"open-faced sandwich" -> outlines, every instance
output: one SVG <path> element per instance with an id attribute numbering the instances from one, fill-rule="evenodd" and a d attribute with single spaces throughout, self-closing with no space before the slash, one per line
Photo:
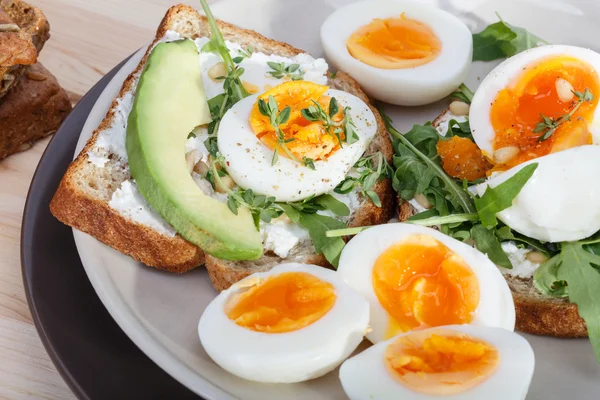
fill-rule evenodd
<path id="1" fill-rule="evenodd" d="M 594 172 L 600 168 L 595 96 L 600 94 L 600 54 L 570 46 L 539 46 L 547 43 L 524 30 L 499 21 L 474 36 L 460 20 L 445 11 L 411 2 L 378 0 L 355 3 L 338 10 L 326 20 L 320 32 L 327 57 L 339 71 L 330 72 L 327 63 L 291 46 L 214 19 L 205 0 L 201 1 L 206 17 L 187 6 L 171 7 L 137 69 L 128 77 L 106 117 L 66 173 L 50 206 L 55 217 L 148 265 L 173 272 L 184 272 L 204 263 L 218 295 L 204 311 L 197 330 L 204 349 L 219 366 L 244 379 L 272 383 L 300 382 L 321 376 L 340 366 L 340 382 L 350 399 L 524 399 L 534 370 L 534 354 L 528 342 L 512 330 L 559 336 L 590 336 L 596 353 L 600 347 L 600 290 L 599 257 L 600 204 Z M 357 83 L 373 98 L 402 106 L 432 103 L 450 95 L 456 99 L 434 122 L 416 126 L 402 135 L 382 110 L 374 107 Z M 475 95 L 463 83 L 472 60 L 486 61 L 509 58 L 484 79 Z M 375 345 L 348 360 L 364 337 Z M 388 223 L 397 210 L 400 222 Z"/>

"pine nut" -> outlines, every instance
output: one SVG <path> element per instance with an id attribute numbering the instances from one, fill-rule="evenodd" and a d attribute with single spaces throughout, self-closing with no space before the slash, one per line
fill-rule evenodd
<path id="1" fill-rule="evenodd" d="M 568 102 L 572 101 L 574 97 L 574 92 L 573 94 L 574 89 L 570 82 L 562 78 L 557 78 L 555 82 L 556 89 L 558 97 L 561 102 Z"/>
<path id="2" fill-rule="evenodd" d="M 225 64 L 222 62 L 218 62 L 220 63 L 217 63 L 212 67 L 208 70 L 208 76 L 213 80 L 219 80 L 216 78 L 222 78 L 226 76 L 227 74 L 227 70 Z"/>
<path id="3" fill-rule="evenodd" d="M 0 32 L 19 32 L 20 30 L 19 26 L 17 24 L 11 23 L 7 23 L 3 24 L 0 24 Z"/>
<path id="4" fill-rule="evenodd" d="M 432 207 L 432 206 L 429 202 L 426 196 L 422 194 L 418 194 L 414 196 L 415 201 L 424 208 L 427 209 L 433 208 Z"/>
<path id="5" fill-rule="evenodd" d="M 519 147 L 511 146 L 507 146 L 494 151 L 494 159 L 497 164 L 503 164 L 509 161 L 516 156 L 517 156 L 520 151 Z"/>
<path id="6" fill-rule="evenodd" d="M 449 106 L 450 112 L 456 116 L 465 116 L 469 114 L 470 107 L 467 103 L 460 101 L 452 101 Z"/>
<path id="7" fill-rule="evenodd" d="M 259 88 L 258 86 L 246 81 L 242 81 L 242 84 L 248 93 L 252 94 L 257 93 L 259 92 Z"/>
<path id="8" fill-rule="evenodd" d="M 537 264 L 541 264 L 547 261 L 547 257 L 542 253 L 537 251 L 529 251 L 525 256 L 526 259 L 533 263 Z"/>
<path id="9" fill-rule="evenodd" d="M 227 193 L 227 192 L 235 187 L 235 183 L 232 178 L 228 175 L 220 177 L 220 180 L 215 180 L 215 188 L 216 192 L 221 193 Z"/>
<path id="10" fill-rule="evenodd" d="M 18 150 L 20 152 L 25 151 L 31 148 L 33 143 L 27 142 L 19 145 Z"/>
<path id="11" fill-rule="evenodd" d="M 190 175 L 194 168 L 196 155 L 198 152 L 195 150 L 189 151 L 191 152 L 186 153 L 186 162 Z"/>
<path id="12" fill-rule="evenodd" d="M 206 176 L 205 175 L 209 170 L 210 169 L 208 165 L 204 162 L 200 160 L 194 165 L 193 170 L 193 171 L 202 176 Z"/>

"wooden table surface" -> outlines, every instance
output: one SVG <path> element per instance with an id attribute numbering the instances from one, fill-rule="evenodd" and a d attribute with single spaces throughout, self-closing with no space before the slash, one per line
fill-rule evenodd
<path id="1" fill-rule="evenodd" d="M 25 297 L 22 283 L 20 259 L 20 229 L 23 209 L 31 178 L 49 139 L 36 143 L 32 149 L 0 161 L 0 399 L 73 399 L 74 397 L 50 361 L 35 330 Z M 43 10 L 51 25 L 51 37 L 40 56 L 41 61 L 54 75 L 75 100 L 86 92 L 105 74 L 127 56 L 153 38 L 155 29 L 169 6 L 178 3 L 187 3 L 198 7 L 199 3 L 195 0 L 26 0 Z"/>

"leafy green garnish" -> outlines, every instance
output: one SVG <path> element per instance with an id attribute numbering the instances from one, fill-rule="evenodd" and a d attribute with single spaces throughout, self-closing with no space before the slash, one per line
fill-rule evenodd
<path id="1" fill-rule="evenodd" d="M 498 223 L 496 214 L 511 206 L 514 199 L 520 192 L 535 171 L 538 165 L 537 163 L 532 163 L 519 170 L 516 174 L 494 188 L 488 186 L 483 196 L 475 199 L 475 204 L 483 226 L 489 229 L 495 227 Z"/>
<path id="2" fill-rule="evenodd" d="M 503 226 L 496 229 L 495 233 L 498 238 L 501 242 L 510 241 L 516 242 L 517 245 L 521 247 L 528 247 L 533 248 L 538 251 L 542 253 L 547 257 L 549 257 L 557 251 L 554 244 L 547 243 L 543 243 L 539 241 L 520 234 L 512 231 L 508 226 Z"/>
<path id="3" fill-rule="evenodd" d="M 247 49 L 240 48 L 239 52 L 239 56 L 233 58 L 233 61 L 237 64 L 241 63 L 245 58 L 249 58 L 253 55 L 252 54 L 254 51 L 252 46 L 248 46 Z"/>
<path id="4" fill-rule="evenodd" d="M 289 158 L 297 162 L 300 162 L 295 155 L 291 152 L 287 146 L 287 144 L 295 140 L 294 138 L 286 139 L 284 133 L 280 127 L 280 126 L 288 121 L 291 114 L 291 110 L 290 106 L 286 106 L 283 110 L 279 111 L 277 102 L 274 97 L 270 95 L 267 102 L 259 97 L 258 102 L 258 111 L 264 116 L 269 117 L 271 125 L 275 131 L 277 139 L 277 143 L 273 155 L 271 165 L 275 165 L 278 160 L 279 149 L 282 148 Z"/>
<path id="5" fill-rule="evenodd" d="M 468 120 L 460 122 L 455 119 L 453 119 L 448 122 L 448 129 L 446 135 L 442 139 L 448 139 L 452 137 L 457 136 L 470 139 L 472 141 L 474 141 L 471 131 L 470 124 Z"/>
<path id="6" fill-rule="evenodd" d="M 479 216 L 475 213 L 457 214 L 453 214 L 442 216 L 430 215 L 435 213 L 435 210 L 429 210 L 424 212 L 416 214 L 407 219 L 406 222 L 408 222 L 416 225 L 427 226 L 435 226 L 449 224 L 453 224 L 465 222 L 474 222 L 479 220 Z M 430 216 L 426 215 L 429 214 Z"/>
<path id="7" fill-rule="evenodd" d="M 488 256 L 488 258 L 497 265 L 505 268 L 512 269 L 512 265 L 506 254 L 502 248 L 500 242 L 492 230 L 490 230 L 480 224 L 476 224 L 471 228 L 470 235 L 472 239 L 475 243 L 475 247 L 480 251 Z"/>
<path id="8" fill-rule="evenodd" d="M 341 237 L 327 237 L 327 231 L 346 228 L 346 224 L 338 219 L 318 214 L 299 213 L 299 217 L 298 221 L 299 225 L 308 230 L 311 239 L 316 252 L 323 254 L 328 261 L 335 267 L 337 267 L 340 255 L 345 243 Z"/>
<path id="9" fill-rule="evenodd" d="M 393 171 L 380 151 L 369 156 L 362 157 L 357 161 L 353 167 L 355 174 L 351 174 L 338 184 L 334 190 L 336 193 L 345 194 L 349 193 L 357 188 L 362 195 L 368 197 L 376 207 L 381 207 L 381 201 L 378 195 L 373 189 L 377 182 L 385 178 L 391 177 Z"/>
<path id="10" fill-rule="evenodd" d="M 391 125 L 391 120 L 385 113 L 383 109 L 379 107 L 380 113 L 385 121 L 386 127 L 393 138 L 397 156 L 394 157 L 395 172 L 393 182 L 394 187 L 403 199 L 411 199 L 416 194 L 424 193 L 425 189 L 433 187 L 429 194 L 440 202 L 449 202 L 457 212 L 470 213 L 476 212 L 475 206 L 469 194 L 454 180 L 446 174 L 440 164 L 436 146 L 439 135 L 430 123 L 423 125 L 416 125 L 404 136 Z M 448 214 L 448 204 L 442 205 L 438 203 L 439 207 L 444 207 L 446 212 L 439 214 L 444 215 Z"/>
<path id="11" fill-rule="evenodd" d="M 468 104 L 471 104 L 472 99 L 474 95 L 474 93 L 463 83 L 458 87 L 456 91 L 452 92 L 450 96 L 464 102 Z"/>
<path id="12" fill-rule="evenodd" d="M 237 215 L 239 206 L 243 206 L 249 210 L 253 217 L 256 228 L 258 231 L 261 220 L 267 223 L 273 219 L 279 217 L 284 211 L 275 205 L 275 197 L 256 194 L 250 189 L 245 190 L 238 187 L 236 189 L 229 192 L 227 204 L 230 210 Z"/>
<path id="13" fill-rule="evenodd" d="M 500 21 L 488 26 L 481 32 L 473 35 L 473 61 L 490 61 L 510 57 L 525 50 L 549 43 L 520 27 L 513 26 L 503 21 L 497 13 Z"/>
<path id="14" fill-rule="evenodd" d="M 294 81 L 298 80 L 302 80 L 304 77 L 304 71 L 300 68 L 300 64 L 294 63 L 290 64 L 286 66 L 284 62 L 277 63 L 277 62 L 268 61 L 267 64 L 272 70 L 267 73 L 275 78 L 280 79 L 287 77 Z"/>
<path id="15" fill-rule="evenodd" d="M 325 129 L 330 135 L 334 135 L 338 140 L 340 147 L 343 147 L 343 143 L 352 144 L 358 140 L 359 138 L 354 124 L 349 113 L 350 107 L 345 107 L 342 111 L 343 115 L 341 121 L 337 122 L 332 118 L 339 112 L 339 104 L 336 98 L 332 97 L 329 104 L 329 112 L 326 112 L 324 108 L 316 101 L 312 100 L 313 104 L 301 111 L 304 118 L 309 121 L 318 121 L 322 122 Z M 341 137 L 342 133 L 344 133 L 344 138 Z"/>
<path id="16" fill-rule="evenodd" d="M 566 282 L 559 280 L 557 273 L 561 263 L 561 258 L 559 253 L 538 267 L 534 273 L 534 280 L 533 278 L 534 285 L 540 292 L 546 295 L 554 297 L 568 297 L 568 288 Z"/>
<path id="17" fill-rule="evenodd" d="M 317 170 L 316 169 L 314 162 L 314 159 L 304 156 L 302 159 L 304 165 L 309 168 L 313 170 Z"/>
<path id="18" fill-rule="evenodd" d="M 563 243 L 560 255 L 560 264 L 558 268 L 557 275 L 557 280 L 567 282 L 568 286 L 568 294 L 570 302 L 577 304 L 579 315 L 585 320 L 589 337 L 596 357 L 600 362 L 600 270 L 600 255 L 592 254 L 585 250 L 581 242 L 571 242 L 567 243 Z"/>
<path id="19" fill-rule="evenodd" d="M 584 102 L 593 102 L 594 97 L 591 91 L 587 87 L 583 93 L 575 91 L 573 93 L 578 99 L 578 100 L 574 107 L 567 113 L 559 117 L 548 117 L 542 114 L 540 114 L 542 121 L 536 124 L 536 126 L 533 130 L 534 133 L 541 133 L 540 137 L 538 139 L 538 143 L 548 139 L 555 131 L 559 126 L 570 119 Z"/>

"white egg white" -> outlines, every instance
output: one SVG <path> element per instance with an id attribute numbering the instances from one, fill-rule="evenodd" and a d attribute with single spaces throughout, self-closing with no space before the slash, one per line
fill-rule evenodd
<path id="1" fill-rule="evenodd" d="M 476 143 L 486 156 L 491 157 L 494 151 L 493 145 L 495 133 L 490 120 L 491 106 L 499 92 L 518 80 L 519 76 L 523 74 L 527 68 L 531 68 L 544 59 L 561 56 L 569 56 L 587 63 L 600 72 L 600 54 L 588 49 L 574 46 L 560 45 L 547 45 L 531 49 L 518 54 L 506 60 L 493 69 L 481 83 L 472 100 L 470 109 L 469 118 L 472 134 Z M 589 130 L 592 135 L 594 144 L 600 144 L 600 106 L 595 111 Z"/>
<path id="2" fill-rule="evenodd" d="M 512 229 L 524 235 L 538 240 L 550 242 L 575 241 L 586 238 L 600 230 L 600 181 L 597 176 L 600 169 L 600 145 L 586 145 L 547 155 L 521 164 L 490 179 L 476 187 L 478 194 L 482 196 L 488 186 L 495 187 L 511 177 L 527 165 L 534 163 L 538 164 L 534 173 L 514 200 L 512 206 L 497 214 L 498 218 Z"/>
<path id="3" fill-rule="evenodd" d="M 437 240 L 446 246 L 452 251 L 462 257 L 472 270 L 478 280 L 480 292 L 480 300 L 471 324 L 498 327 L 514 331 L 515 321 L 515 312 L 513 299 L 509 288 L 505 280 L 495 264 L 491 262 L 487 256 L 475 249 L 434 229 L 406 223 L 395 223 L 372 227 L 358 234 L 349 241 L 342 252 L 337 272 L 348 285 L 363 295 L 369 301 L 371 318 L 370 325 L 372 329 L 366 336 L 373 344 L 387 339 L 386 332 L 393 319 L 380 303 L 373 289 L 372 276 L 372 269 L 379 256 L 391 246 L 413 235 L 427 235 Z"/>
<path id="4" fill-rule="evenodd" d="M 517 334 L 507 330 L 499 328 L 468 325 L 443 326 L 443 330 L 451 330 L 464 333 L 493 345 L 499 351 L 499 364 L 497 369 L 484 381 L 478 385 L 459 394 L 448 396 L 433 396 L 416 392 L 396 381 L 387 370 L 383 362 L 386 347 L 402 335 L 380 343 L 345 361 L 340 368 L 340 379 L 345 392 L 351 400 L 424 400 L 444 398 L 450 400 L 521 400 L 525 399 L 533 375 L 535 362 L 533 350 L 527 341 Z M 431 328 L 425 332 L 435 332 L 439 328 Z"/>
<path id="5" fill-rule="evenodd" d="M 321 40 L 328 59 L 335 67 L 351 74 L 368 94 L 377 99 L 393 104 L 411 106 L 427 104 L 437 101 L 451 93 L 465 80 L 471 64 L 472 54 L 472 35 L 466 25 L 455 16 L 440 9 L 413 1 L 391 0 L 372 0 L 353 3 L 337 10 L 328 17 L 321 28 Z M 398 18 L 403 12 L 407 18 L 422 22 L 432 29 L 443 45 L 437 58 L 426 64 L 413 68 L 391 70 L 373 67 L 354 58 L 349 52 L 346 46 L 347 39 L 357 30 L 377 18 Z"/>
<path id="6" fill-rule="evenodd" d="M 279 265 L 267 272 L 254 274 L 232 286 L 218 295 L 205 310 L 199 322 L 198 331 L 201 342 L 208 355 L 221 367 L 233 374 L 248 380 L 269 383 L 288 383 L 304 381 L 324 375 L 335 368 L 355 350 L 362 340 L 369 323 L 369 307 L 367 302 L 357 293 L 344 284 L 335 272 L 315 265 L 289 263 Z M 335 304 L 327 314 L 307 327 L 287 333 L 266 333 L 250 330 L 240 326 L 228 318 L 224 312 L 224 307 L 233 295 L 240 293 L 256 282 L 284 272 L 305 272 L 334 285 L 337 297 Z"/>
<path id="7" fill-rule="evenodd" d="M 335 97 L 338 101 L 341 107 L 350 107 L 349 113 L 356 127 L 359 139 L 350 145 L 346 144 L 327 159 L 315 161 L 315 171 L 280 154 L 277 164 L 272 165 L 273 151 L 262 143 L 253 132 L 249 120 L 250 113 L 259 95 L 250 96 L 236 103 L 225 115 L 221 121 L 218 136 L 218 149 L 225 158 L 227 171 L 235 182 L 244 189 L 251 189 L 256 193 L 273 196 L 279 201 L 290 202 L 304 199 L 312 195 L 319 195 L 334 189 L 346 176 L 348 172 L 365 151 L 377 130 L 377 122 L 373 113 L 366 103 L 357 97 L 339 90 L 329 89 L 325 95 Z"/>

